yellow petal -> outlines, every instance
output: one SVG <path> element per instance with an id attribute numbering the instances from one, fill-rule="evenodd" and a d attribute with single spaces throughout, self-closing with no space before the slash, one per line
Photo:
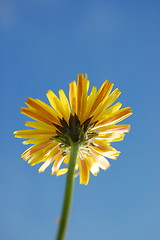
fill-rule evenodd
<path id="1" fill-rule="evenodd" d="M 112 104 L 116 101 L 115 100 L 119 97 L 121 93 L 118 88 L 114 90 L 109 96 L 104 103 L 105 108 L 107 108 Z"/>
<path id="2" fill-rule="evenodd" d="M 91 117 L 90 112 L 91 109 L 93 104 L 94 103 L 97 96 L 97 88 L 94 86 L 93 86 L 90 94 L 87 98 L 87 103 L 83 110 L 84 111 L 83 113 L 82 120 L 80 121 L 84 122 L 87 118 Z"/>
<path id="3" fill-rule="evenodd" d="M 95 110 L 96 110 L 99 105 L 106 101 L 107 98 L 108 100 L 108 96 L 111 90 L 112 90 L 113 85 L 114 84 L 110 83 L 107 79 L 102 85 L 98 92 L 97 97 L 95 101 L 96 102 L 94 102 L 89 114 L 90 114 L 90 116 L 92 115 Z"/>
<path id="4" fill-rule="evenodd" d="M 42 122 L 30 121 L 26 121 L 25 123 L 25 127 L 26 126 L 34 128 L 41 130 L 45 130 L 43 129 L 52 131 L 54 130 L 55 132 L 56 130 L 53 124 L 52 126 L 50 125 Z"/>
<path id="5" fill-rule="evenodd" d="M 123 139 L 125 135 L 126 134 L 120 133 L 115 133 L 117 132 L 113 133 L 100 134 L 95 138 L 98 139 L 103 139 L 108 142 L 120 141 L 123 140 Z"/>
<path id="6" fill-rule="evenodd" d="M 69 163 L 70 155 L 70 154 L 67 154 L 66 156 L 65 154 L 64 163 L 67 164 Z"/>
<path id="7" fill-rule="evenodd" d="M 68 113 L 65 111 L 63 106 L 62 103 L 54 93 L 53 91 L 49 90 L 46 95 L 47 95 L 47 97 L 51 105 L 55 110 L 59 117 L 62 118 L 62 117 L 66 120 L 68 120 Z"/>
<path id="8" fill-rule="evenodd" d="M 94 115 L 92 119 L 92 121 L 97 121 L 95 120 L 101 121 L 108 116 L 112 114 L 121 108 L 122 104 L 119 102 L 117 103 L 108 109 L 106 111 L 106 108 L 101 108 L 101 107 L 100 105 L 93 114 Z"/>
<path id="9" fill-rule="evenodd" d="M 50 140 L 50 138 L 48 138 L 46 136 L 35 138 L 21 142 L 26 145 L 29 144 L 40 144 L 45 142 L 49 142 Z"/>
<path id="10" fill-rule="evenodd" d="M 107 118 L 97 124 L 94 128 L 95 129 L 105 126 L 117 123 L 117 122 L 121 121 L 126 118 L 132 114 L 130 107 L 129 107 L 116 111 L 118 112 L 115 112 L 107 117 L 105 117 Z"/>
<path id="11" fill-rule="evenodd" d="M 87 185 L 89 181 L 90 175 L 89 170 L 86 163 L 84 159 L 83 160 L 80 158 L 79 159 L 80 176 L 80 184 L 82 184 Z"/>
<path id="12" fill-rule="evenodd" d="M 101 141 L 98 142 L 100 143 L 97 143 L 99 139 L 96 139 L 96 143 L 94 140 L 94 144 L 93 148 L 92 146 L 89 147 L 93 150 L 92 151 L 98 152 L 97 153 L 106 157 L 114 156 L 115 159 L 119 154 L 120 152 L 118 151 L 114 148 L 108 145 L 109 146 L 105 145 L 105 142 Z"/>
<path id="13" fill-rule="evenodd" d="M 85 79 L 85 74 L 78 74 L 78 84 L 77 88 L 78 102 L 78 109 L 77 114 L 79 118 L 80 121 L 82 122 L 83 117 L 84 113 L 84 109 L 86 108 L 87 100 L 87 95 L 89 87 L 89 81 L 87 79 L 87 75 Z"/>
<path id="14" fill-rule="evenodd" d="M 44 155 L 45 153 L 45 152 L 52 148 L 54 148 L 57 144 L 58 143 L 54 142 L 53 143 L 48 141 L 40 144 L 38 144 L 34 145 L 29 148 L 23 153 L 21 157 L 25 160 L 26 160 L 32 156 L 32 155 L 41 150 L 43 153 Z"/>
<path id="15" fill-rule="evenodd" d="M 55 136 L 55 132 L 54 128 L 53 131 L 43 130 L 36 130 L 31 129 L 27 130 L 22 130 L 16 131 L 14 132 L 15 136 L 15 137 L 20 138 L 34 138 L 44 136 L 46 136 L 46 138 L 50 137 Z"/>
<path id="16" fill-rule="evenodd" d="M 74 81 L 70 83 L 69 86 L 69 95 L 70 103 L 72 111 L 72 112 L 77 114 L 77 108 L 78 110 L 77 101 L 77 88 L 76 81 Z"/>
<path id="17" fill-rule="evenodd" d="M 46 161 L 48 157 L 46 156 L 44 156 L 43 152 L 39 151 L 41 152 L 38 152 L 29 159 L 28 162 L 31 166 L 33 166 L 39 163 L 44 162 Z"/>
<path id="18" fill-rule="evenodd" d="M 53 126 L 53 121 L 48 120 L 46 117 L 47 116 L 42 116 L 40 112 L 37 112 L 37 111 L 33 109 L 29 109 L 24 107 L 21 108 L 21 113 L 35 120 L 37 120 L 41 122 L 43 122 L 52 126 Z"/>
<path id="19" fill-rule="evenodd" d="M 58 176 L 65 174 L 68 170 L 68 168 L 62 168 L 64 169 L 59 169 L 56 173 L 57 177 Z"/>
<path id="20" fill-rule="evenodd" d="M 63 107 L 64 112 L 65 111 L 66 119 L 67 123 L 70 116 L 71 111 L 68 99 L 65 94 L 63 90 L 59 90 L 59 95 L 61 104 Z"/>
<path id="21" fill-rule="evenodd" d="M 57 116 L 57 115 L 53 108 L 51 108 L 51 107 L 40 100 L 38 99 L 28 98 L 26 102 L 26 105 L 30 108 L 36 110 L 38 113 L 39 114 L 45 118 L 51 121 L 52 122 L 57 123 L 59 122 Z"/>
<path id="22" fill-rule="evenodd" d="M 35 153 L 31 159 L 30 158 L 28 162 L 30 165 L 34 165 L 39 163 L 43 161 L 41 160 L 46 161 L 48 159 L 52 158 L 52 156 L 54 161 L 56 158 L 60 153 L 59 148 L 58 150 L 58 146 L 52 147 L 53 146 L 49 146 L 48 149 L 46 146 L 46 148 L 39 151 Z"/>

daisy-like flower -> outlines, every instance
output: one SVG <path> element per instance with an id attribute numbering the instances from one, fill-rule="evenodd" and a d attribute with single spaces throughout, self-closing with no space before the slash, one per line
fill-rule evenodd
<path id="1" fill-rule="evenodd" d="M 31 165 L 33 165 L 44 162 L 39 169 L 39 172 L 43 172 L 48 166 L 52 164 L 52 174 L 60 175 L 65 174 L 68 170 L 68 165 L 70 157 L 71 143 L 79 143 L 79 149 L 75 167 L 75 174 L 80 174 L 80 183 L 87 185 L 90 177 L 90 172 L 96 176 L 100 169 L 106 170 L 110 165 L 107 159 L 116 159 L 121 152 L 110 146 L 110 142 L 121 141 L 124 137 L 124 133 L 129 131 L 130 125 L 115 125 L 119 122 L 132 114 L 130 107 L 121 108 L 122 104 L 119 102 L 113 105 L 112 105 L 119 96 L 120 92 L 117 88 L 112 92 L 113 84 L 107 80 L 102 85 L 98 91 L 94 85 L 88 95 L 90 81 L 88 79 L 87 74 L 78 74 L 78 81 L 71 82 L 69 86 L 69 101 L 63 90 L 59 90 L 59 98 L 50 90 L 47 93 L 47 97 L 51 106 L 50 106 L 38 99 L 28 98 L 26 102 L 27 107 L 22 107 L 20 112 L 35 120 L 25 122 L 25 125 L 34 129 L 15 131 L 15 137 L 30 139 L 23 142 L 25 144 L 34 144 L 22 154 L 22 158 L 27 161 Z M 61 168 L 61 166 L 66 165 L 66 167 Z"/>

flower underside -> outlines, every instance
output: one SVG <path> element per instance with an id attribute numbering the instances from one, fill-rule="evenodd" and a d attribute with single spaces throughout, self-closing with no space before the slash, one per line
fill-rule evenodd
<path id="1" fill-rule="evenodd" d="M 95 132 L 91 132 L 90 130 L 95 126 L 96 122 L 90 123 L 92 117 L 91 117 L 81 124 L 76 114 L 71 114 L 69 119 L 69 123 L 68 124 L 64 118 L 60 119 L 61 127 L 60 125 L 54 124 L 57 129 L 56 132 L 57 135 L 51 138 L 58 142 L 60 142 L 60 145 L 59 145 L 62 149 L 66 149 L 71 146 L 71 142 L 77 142 L 82 146 L 86 146 L 86 147 L 92 143 L 92 139 L 99 135 Z M 65 155 L 65 152 L 62 154 Z"/>
<path id="2" fill-rule="evenodd" d="M 100 168 L 105 170 L 111 165 L 106 158 L 116 159 L 120 152 L 110 146 L 111 142 L 123 140 L 125 132 L 129 132 L 130 125 L 115 125 L 119 122 L 132 114 L 130 107 L 120 109 L 122 104 L 120 103 L 113 104 L 120 94 L 120 90 L 116 89 L 110 94 L 113 84 L 106 80 L 98 90 L 93 86 L 89 95 L 88 93 L 89 87 L 89 81 L 86 74 L 78 74 L 78 82 L 74 81 L 70 83 L 69 94 L 69 101 L 62 89 L 59 92 L 59 98 L 50 90 L 48 91 L 47 96 L 51 106 L 48 105 L 38 99 L 28 98 L 26 102 L 28 108 L 22 108 L 20 112 L 26 115 L 35 120 L 36 121 L 28 121 L 24 124 L 34 129 L 21 130 L 15 132 L 15 137 L 30 139 L 23 142 L 25 144 L 31 144 L 33 145 L 22 154 L 22 158 L 32 165 L 44 162 L 42 166 L 39 168 L 39 172 L 43 172 L 52 163 L 52 174 L 61 175 L 68 171 L 68 165 L 70 154 L 70 148 L 72 142 L 78 143 L 80 147 L 76 163 L 75 170 L 80 176 L 80 184 L 88 184 L 90 172 L 96 176 Z M 61 168 L 63 162 L 66 166 L 65 168 Z"/>

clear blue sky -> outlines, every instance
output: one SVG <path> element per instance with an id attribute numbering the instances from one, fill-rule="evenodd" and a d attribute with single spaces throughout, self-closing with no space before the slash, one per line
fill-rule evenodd
<path id="1" fill-rule="evenodd" d="M 46 93 L 48 89 L 52 89 L 56 94 L 61 88 L 68 92 L 68 82 L 77 79 L 77 73 L 88 73 L 92 85 L 100 86 L 104 80 L 108 79 L 123 92 L 119 99 L 124 107 L 130 106 L 135 114 L 123 122 L 131 125 L 131 132 L 127 134 L 124 141 L 113 145 L 122 152 L 117 161 L 111 160 L 111 168 L 107 171 L 101 171 L 97 177 L 92 177 L 88 186 L 79 185 L 78 178 L 76 181 L 70 221 L 66 240 L 160 240 L 160 193 L 159 189 L 160 177 L 159 145 L 160 121 L 160 32 L 160 2 L 155 0 L 129 1 L 125 0 L 119 1 L 88 0 L 84 1 L 38 0 L 0 0 L 0 66 L 1 92 L 0 96 L 1 108 L 1 145 L 1 164 L 0 181 L 1 185 L 0 210 L 0 240 L 54 240 L 57 228 L 55 220 L 60 214 L 65 181 L 65 176 L 60 177 L 52 176 L 50 168 L 41 174 L 37 173 L 39 166 L 31 167 L 19 157 L 27 147 L 21 144 L 21 139 L 14 139 L 12 132 L 16 130 L 25 129 L 23 121 L 30 120 L 18 112 L 23 105 L 27 97 L 39 98 L 47 103 Z"/>

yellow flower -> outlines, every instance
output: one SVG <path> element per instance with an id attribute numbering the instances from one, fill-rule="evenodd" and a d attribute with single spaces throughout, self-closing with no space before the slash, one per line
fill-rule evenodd
<path id="1" fill-rule="evenodd" d="M 30 139 L 23 142 L 23 144 L 34 144 L 22 154 L 22 159 L 27 160 L 30 165 L 34 165 L 39 163 L 44 162 L 39 169 L 39 172 L 43 172 L 52 163 L 52 174 L 61 175 L 67 172 L 69 168 L 67 168 L 70 155 L 70 141 L 75 142 L 79 142 L 80 146 L 75 169 L 75 174 L 80 174 L 80 184 L 88 184 L 90 172 L 96 176 L 100 168 L 105 170 L 111 165 L 106 158 L 116 159 L 120 152 L 110 146 L 111 142 L 124 140 L 124 133 L 129 131 L 130 125 L 115 125 L 119 122 L 132 114 L 130 107 L 120 109 L 122 105 L 119 101 L 116 105 L 112 105 L 119 96 L 120 92 L 117 88 L 111 93 L 113 86 L 113 84 L 107 80 L 103 84 L 98 91 L 94 85 L 88 95 L 90 81 L 88 79 L 87 74 L 78 74 L 78 81 L 71 82 L 69 86 L 69 101 L 63 90 L 59 90 L 59 99 L 50 89 L 47 94 L 47 97 L 51 106 L 50 106 L 38 99 L 28 98 L 26 102 L 27 107 L 22 107 L 20 112 L 37 121 L 29 121 L 25 122 L 25 125 L 34 129 L 15 131 L 15 137 Z M 61 165 L 65 165 L 66 167 L 60 169 Z"/>

